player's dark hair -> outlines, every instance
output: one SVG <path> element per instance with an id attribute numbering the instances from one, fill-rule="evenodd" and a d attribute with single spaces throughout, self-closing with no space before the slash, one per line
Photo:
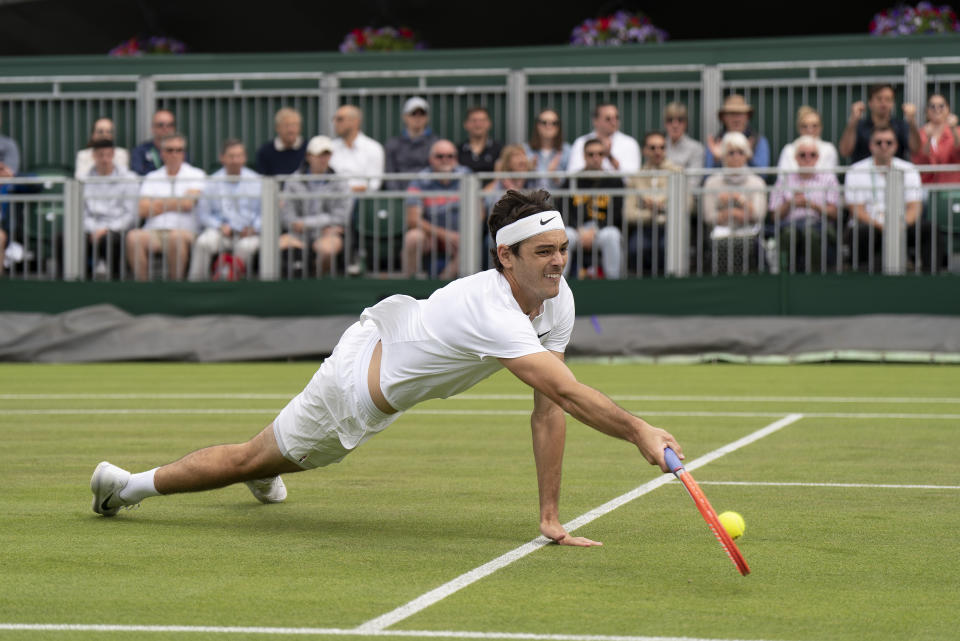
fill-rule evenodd
<path id="1" fill-rule="evenodd" d="M 542 189 L 530 191 L 511 190 L 507 191 L 493 207 L 488 219 L 488 229 L 493 241 L 491 252 L 493 264 L 497 270 L 502 272 L 504 268 L 497 255 L 495 240 L 497 232 L 503 227 L 526 217 L 554 209 L 550 193 Z M 510 246 L 511 252 L 515 255 L 519 255 L 519 248 L 522 241 Z"/>

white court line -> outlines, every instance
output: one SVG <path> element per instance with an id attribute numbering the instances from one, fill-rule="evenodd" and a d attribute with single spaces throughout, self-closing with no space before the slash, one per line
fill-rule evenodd
<path id="1" fill-rule="evenodd" d="M 758 486 L 783 487 L 814 487 L 847 488 L 888 489 L 923 489 L 946 490 L 960 490 L 960 485 L 932 485 L 910 484 L 878 484 L 856 483 L 834 483 L 812 482 L 759 482 L 717 481 L 699 481 L 700 485 Z"/>
<path id="2" fill-rule="evenodd" d="M 0 408 L 0 421 L 4 415 L 216 415 L 275 414 L 280 410 L 275 407 L 265 408 L 83 408 L 40 409 L 24 408 Z M 910 413 L 855 413 L 833 412 L 793 412 L 801 413 L 807 418 L 829 418 L 915 420 L 960 420 L 960 414 Z M 770 418 L 782 416 L 784 412 L 689 411 L 653 411 L 634 411 L 636 415 L 664 417 L 743 418 Z M 531 410 L 437 409 L 413 409 L 404 413 L 408 415 L 465 416 L 529 416 Z"/>
<path id="3" fill-rule="evenodd" d="M 359 625 L 355 630 L 367 632 L 383 630 L 425 609 L 477 581 L 505 567 L 550 543 L 545 537 L 541 536 L 424 594 L 392 611 Z M 570 532 L 667 483 L 674 477 L 670 474 L 665 474 L 640 486 L 564 524 L 564 528 Z M 691 471 L 777 431 L 803 418 L 803 414 L 790 414 L 746 436 L 684 465 Z"/>
<path id="4" fill-rule="evenodd" d="M 611 395 L 610 398 L 616 401 L 671 401 L 694 402 L 784 402 L 821 403 L 873 403 L 896 404 L 960 404 L 960 397 L 863 397 L 817 396 L 703 395 Z M 279 400 L 290 399 L 295 393 L 278 394 L 266 393 L 233 394 L 229 393 L 116 393 L 104 394 L 88 393 L 64 394 L 30 393 L 0 393 L 0 400 L 217 400 L 248 399 Z M 522 394 L 461 394 L 448 400 L 532 400 L 532 393 Z"/>
<path id="5" fill-rule="evenodd" d="M 375 636 L 394 637 L 415 637 L 498 640 L 563 641 L 745 641 L 736 639 L 706 639 L 687 637 L 580 635 L 491 632 L 421 630 L 383 630 L 366 632 L 355 629 L 319 628 L 244 627 L 236 626 L 185 626 L 86 624 L 10 624 L 0 623 L 0 630 L 19 631 L 145 632 L 227 633 L 246 634 L 283 635 Z M 764 641 L 757 638 L 750 641 Z"/>

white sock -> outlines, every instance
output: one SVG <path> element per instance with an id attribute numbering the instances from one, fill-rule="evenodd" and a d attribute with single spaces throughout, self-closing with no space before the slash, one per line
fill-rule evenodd
<path id="1" fill-rule="evenodd" d="M 157 496 L 160 494 L 156 489 L 154 483 L 154 476 L 157 468 L 144 472 L 133 474 L 125 487 L 120 491 L 119 496 L 123 501 L 137 503 L 148 497 Z"/>

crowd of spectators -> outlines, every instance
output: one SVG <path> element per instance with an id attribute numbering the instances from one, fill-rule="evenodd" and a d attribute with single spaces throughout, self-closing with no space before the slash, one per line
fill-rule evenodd
<path id="1" fill-rule="evenodd" d="M 243 140 L 231 138 L 222 143 L 219 159 L 222 167 L 211 175 L 190 164 L 187 137 L 177 129 L 175 113 L 163 108 L 152 116 L 150 138 L 128 151 L 116 144 L 114 124 L 108 117 L 95 120 L 86 147 L 76 153 L 75 177 L 83 181 L 84 227 L 91 273 L 117 278 L 125 270 L 138 280 L 160 274 L 169 279 L 235 278 L 251 273 L 260 249 L 261 176 L 284 176 L 280 193 L 280 252 L 307 273 L 321 275 L 342 269 L 352 218 L 358 210 L 357 194 L 382 191 L 404 193 L 402 246 L 396 267 L 406 276 L 456 277 L 460 242 L 459 175 L 471 172 L 540 172 L 554 175 L 502 177 L 483 183 L 481 198 L 485 211 L 508 189 L 541 188 L 559 192 L 558 204 L 565 213 L 571 256 L 567 273 L 581 277 L 620 278 L 625 271 L 663 274 L 670 174 L 687 172 L 687 200 L 682 206 L 709 239 L 716 266 L 733 259 L 744 270 L 763 258 L 763 240 L 772 238 L 800 257 L 796 266 L 804 269 L 809 238 L 835 233 L 845 209 L 857 255 L 870 262 L 878 260 L 885 223 L 885 176 L 874 169 L 891 166 L 904 171 L 908 236 L 911 247 L 930 246 L 930 238 L 912 229 L 923 214 L 924 185 L 960 182 L 960 172 L 918 173 L 916 165 L 960 163 L 960 130 L 944 95 L 931 95 L 926 106 L 926 123 L 918 125 L 916 107 L 905 103 L 897 116 L 892 85 L 870 86 L 866 102 L 854 102 L 837 146 L 823 139 L 821 114 L 807 105 L 796 110 L 797 138 L 780 149 L 775 171 L 757 172 L 772 165 L 769 140 L 754 127 L 753 108 L 741 94 L 728 95 L 718 113 L 718 134 L 699 142 L 688 134 L 688 107 L 677 101 L 664 106 L 662 128 L 641 133 L 642 142 L 622 130 L 619 106 L 604 101 L 592 110 L 592 130 L 567 143 L 559 112 L 548 107 L 536 115 L 528 141 L 496 141 L 490 112 L 481 105 L 466 110 L 460 142 L 438 136 L 430 126 L 431 104 L 418 95 L 403 102 L 401 133 L 382 144 L 363 132 L 363 112 L 353 104 L 342 105 L 333 116 L 334 137 L 305 137 L 302 114 L 286 106 L 274 114 L 275 137 L 258 146 L 251 169 Z M 20 156 L 16 141 L 0 135 L 0 178 L 19 174 Z M 853 164 L 841 185 L 835 170 L 843 157 Z M 9 236 L 9 226 L 0 227 L 0 270 Z M 928 267 L 939 257 L 917 251 L 911 257 Z M 837 260 L 835 243 L 830 245 L 828 261 Z M 728 170 L 718 173 L 690 171 L 717 167 Z M 409 174 L 384 181 L 384 174 Z M 742 239 L 758 239 L 753 247 Z"/>

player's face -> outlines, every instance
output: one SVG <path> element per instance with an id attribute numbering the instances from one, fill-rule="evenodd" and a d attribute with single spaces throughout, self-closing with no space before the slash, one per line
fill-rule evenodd
<path id="1" fill-rule="evenodd" d="M 525 297 L 534 300 L 537 306 L 544 300 L 555 297 L 559 292 L 560 278 L 567 261 L 567 251 L 568 241 L 564 230 L 550 230 L 526 240 L 521 244 L 518 256 L 511 254 L 513 275 L 519 288 Z"/>

